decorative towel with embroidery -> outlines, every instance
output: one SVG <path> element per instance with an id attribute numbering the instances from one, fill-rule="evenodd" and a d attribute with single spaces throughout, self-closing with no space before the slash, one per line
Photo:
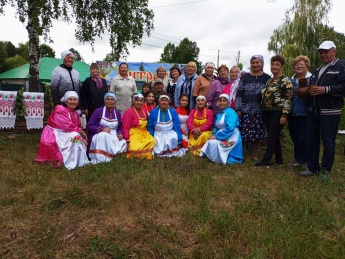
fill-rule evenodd
<path id="1" fill-rule="evenodd" d="M 8 128 L 6 129 L 14 128 L 15 124 L 16 114 L 14 113 L 15 101 L 17 97 L 17 92 L 15 91 L 0 91 L 0 129 L 3 129 Z"/>
<path id="2" fill-rule="evenodd" d="M 28 130 L 33 129 L 38 129 L 43 128 L 44 106 L 44 93 L 36 92 L 24 92 L 23 95 L 23 102 L 25 109 L 25 116 L 27 127 Z"/>

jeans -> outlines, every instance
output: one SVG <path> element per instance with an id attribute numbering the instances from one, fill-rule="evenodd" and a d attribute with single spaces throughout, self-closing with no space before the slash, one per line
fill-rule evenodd
<path id="1" fill-rule="evenodd" d="M 307 162 L 308 168 L 311 172 L 315 173 L 321 170 L 329 171 L 330 172 L 334 162 L 335 150 L 335 145 L 337 130 L 340 119 L 340 114 L 336 115 L 321 115 L 317 113 L 308 111 L 307 120 L 307 143 L 308 155 Z M 324 149 L 321 164 L 321 168 L 319 163 L 320 143 L 320 136 L 322 141 Z"/>
<path id="2" fill-rule="evenodd" d="M 288 116 L 288 122 L 289 132 L 291 139 L 294 144 L 294 158 L 298 163 L 302 163 L 303 164 L 307 162 L 307 143 L 306 139 L 307 133 L 307 116 Z"/>
<path id="3" fill-rule="evenodd" d="M 267 130 L 267 146 L 266 151 L 261 161 L 261 162 L 265 164 L 269 164 L 272 158 L 274 152 L 275 156 L 275 161 L 279 163 L 283 163 L 283 160 L 280 139 L 280 133 L 284 125 L 280 125 L 280 119 L 282 115 L 282 111 L 280 110 L 276 110 L 278 111 L 264 111 L 263 114 L 263 119 L 265 126 Z"/>

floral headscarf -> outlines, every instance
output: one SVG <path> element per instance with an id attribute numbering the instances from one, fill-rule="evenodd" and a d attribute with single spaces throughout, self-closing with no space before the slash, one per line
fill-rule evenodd
<path id="1" fill-rule="evenodd" d="M 253 55 L 250 60 L 250 63 L 252 59 L 257 58 L 262 62 L 261 72 L 262 71 L 263 73 L 264 63 L 264 59 L 262 55 Z"/>
<path id="2" fill-rule="evenodd" d="M 135 93 L 132 97 L 132 101 L 134 101 L 140 98 L 144 99 L 144 96 L 140 93 Z"/>

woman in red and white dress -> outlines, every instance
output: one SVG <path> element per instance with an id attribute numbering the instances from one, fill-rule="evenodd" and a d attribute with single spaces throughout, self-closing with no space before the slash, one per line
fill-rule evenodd
<path id="1" fill-rule="evenodd" d="M 149 90 L 144 93 L 145 100 L 144 98 L 145 102 L 142 106 L 142 109 L 147 112 L 148 115 L 150 115 L 151 110 L 155 109 L 156 108 L 155 101 L 155 97 L 154 93 L 150 90 Z"/>
<path id="2" fill-rule="evenodd" d="M 188 104 L 189 102 L 188 95 L 182 94 L 181 94 L 179 98 L 179 107 L 178 107 L 175 109 L 177 113 L 180 120 L 180 125 L 183 139 L 182 140 L 182 146 L 185 148 L 187 148 L 188 144 L 188 129 L 187 122 L 190 111 Z"/>

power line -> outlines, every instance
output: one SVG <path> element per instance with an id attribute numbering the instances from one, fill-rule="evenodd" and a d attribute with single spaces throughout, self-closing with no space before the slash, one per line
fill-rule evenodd
<path id="1" fill-rule="evenodd" d="M 141 44 L 153 47 L 162 49 L 163 47 L 158 46 L 150 44 L 144 43 L 142 42 Z"/>
<path id="2" fill-rule="evenodd" d="M 181 41 L 181 39 L 176 38 L 168 36 L 161 34 L 152 32 L 154 33 L 151 34 L 154 34 L 168 38 L 169 38 Z"/>
<path id="3" fill-rule="evenodd" d="M 166 41 L 171 43 L 172 42 L 178 44 L 178 42 L 169 40 L 167 39 L 162 38 L 154 36 L 150 36 L 150 38 L 154 38 L 159 40 Z"/>
<path id="4" fill-rule="evenodd" d="M 211 1 L 209 0 L 199 0 L 201 1 L 188 2 L 186 3 L 174 4 L 161 6 L 151 7 L 152 9 L 161 8 L 175 6 L 184 5 L 197 3 L 202 2 Z"/>

